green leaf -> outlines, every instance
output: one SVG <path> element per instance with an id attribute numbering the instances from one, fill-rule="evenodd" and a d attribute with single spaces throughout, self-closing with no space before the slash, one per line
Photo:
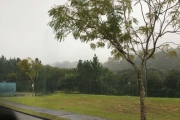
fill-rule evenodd
<path id="1" fill-rule="evenodd" d="M 172 57 L 177 57 L 177 52 L 174 50 L 170 50 L 169 52 L 168 50 L 168 54 Z"/>
<path id="2" fill-rule="evenodd" d="M 132 19 L 133 23 L 138 24 L 139 23 L 137 19 L 135 18 Z"/>
<path id="3" fill-rule="evenodd" d="M 112 54 L 116 60 L 117 59 L 124 58 L 123 54 L 118 51 L 117 49 L 113 49 L 111 52 L 111 56 Z"/>
<path id="4" fill-rule="evenodd" d="M 170 45 L 168 44 L 164 44 L 161 49 L 164 51 L 168 51 L 170 49 Z"/>
<path id="5" fill-rule="evenodd" d="M 149 12 L 147 14 L 146 12 L 146 17 L 149 19 L 153 19 L 155 15 L 153 14 L 155 13 Z"/>
<path id="6" fill-rule="evenodd" d="M 140 26 L 138 30 L 140 34 L 148 34 L 148 33 L 150 30 L 151 29 L 145 26 Z"/>
<path id="7" fill-rule="evenodd" d="M 150 57 L 154 59 L 155 59 L 155 55 L 154 54 Z"/>
<path id="8" fill-rule="evenodd" d="M 92 43 L 90 45 L 91 49 L 95 50 L 96 48 L 96 44 Z"/>
<path id="9" fill-rule="evenodd" d="M 97 42 L 97 47 L 100 48 L 101 48 L 105 46 L 105 43 L 103 42 Z"/>
<path id="10" fill-rule="evenodd" d="M 133 61 L 135 57 L 133 56 L 135 55 L 129 55 L 130 59 Z"/>
<path id="11" fill-rule="evenodd" d="M 178 48 L 176 49 L 180 50 L 180 45 L 176 47 Z"/>

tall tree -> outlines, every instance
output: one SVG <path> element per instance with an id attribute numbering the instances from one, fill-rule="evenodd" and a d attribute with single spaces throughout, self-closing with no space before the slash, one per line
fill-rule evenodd
<path id="1" fill-rule="evenodd" d="M 36 73 L 36 81 L 38 81 L 39 70 L 40 70 L 42 66 L 41 61 L 37 58 L 35 58 L 34 65 L 34 66 Z M 34 88 L 36 89 L 37 87 L 35 85 L 35 81 L 34 83 Z M 33 92 L 35 92 L 35 97 L 36 95 L 36 90 Z"/>
<path id="2" fill-rule="evenodd" d="M 163 83 L 163 89 L 165 93 L 165 96 L 168 97 L 180 97 L 180 75 L 179 77 L 180 73 L 180 70 L 172 70 L 168 72 L 168 74 Z"/>
<path id="3" fill-rule="evenodd" d="M 4 71 L 5 67 L 6 59 L 2 54 L 2 57 L 0 59 L 0 80 L 3 81 L 5 80 L 5 69 Z"/>
<path id="4" fill-rule="evenodd" d="M 102 85 L 102 79 L 100 79 L 102 72 L 102 66 L 100 62 L 99 61 L 98 57 L 97 57 L 95 53 L 92 62 L 91 60 L 92 72 L 92 78 L 94 79 L 92 79 L 94 83 L 92 84 L 94 85 L 93 88 L 96 93 L 98 93 L 98 91 L 101 91 L 98 86 L 101 85 Z"/>
<path id="5" fill-rule="evenodd" d="M 53 19 L 49 22 L 49 26 L 52 27 L 55 33 L 55 38 L 61 41 L 71 32 L 75 39 L 78 39 L 83 42 L 89 42 L 96 41 L 90 44 L 92 49 L 94 49 L 97 47 L 104 47 L 107 43 L 108 47 L 112 49 L 111 53 L 117 58 L 123 58 L 127 60 L 134 68 L 136 72 L 138 81 L 140 96 L 140 104 L 141 120 L 146 120 L 146 114 L 144 105 L 145 95 L 143 81 L 142 76 L 144 68 L 145 70 L 146 61 L 152 57 L 157 48 L 172 55 L 176 55 L 175 51 L 171 48 L 169 44 L 176 44 L 173 42 L 165 42 L 158 46 L 157 43 L 164 35 L 173 33 L 178 34 L 180 33 L 180 5 L 179 0 L 134 0 L 133 2 L 130 0 L 73 0 L 69 0 L 67 4 L 55 6 L 49 11 L 49 15 Z M 141 17 L 137 18 L 133 17 L 133 8 L 138 9 L 132 5 L 134 1 L 135 3 L 134 5 L 141 9 Z M 134 63 L 134 57 L 137 57 L 141 60 L 139 64 Z M 138 19 L 143 20 L 143 24 L 138 22 Z M 147 11 L 143 10 L 148 7 Z"/>
<path id="6" fill-rule="evenodd" d="M 97 90 L 98 88 L 94 85 L 98 85 L 98 83 L 101 83 L 100 78 L 102 70 L 102 66 L 99 61 L 97 56 L 95 54 L 92 61 L 86 60 L 85 61 L 79 60 L 77 67 L 77 71 L 81 80 L 82 81 L 80 81 L 82 85 L 79 86 L 83 86 L 80 89 L 81 90 L 86 88 L 84 86 L 87 85 L 85 86 L 89 85 L 89 93 L 93 93 L 91 92 L 98 93 L 95 91 L 99 91 Z"/>
<path id="7" fill-rule="evenodd" d="M 35 78 L 37 75 L 37 71 L 41 65 L 41 61 L 40 63 L 38 59 L 33 60 L 30 58 L 26 58 L 28 59 L 24 59 L 18 62 L 17 65 L 30 79 L 30 81 L 28 82 L 32 83 L 32 89 L 35 96 L 35 88 L 34 90 L 35 86 L 34 83 L 35 85 Z"/>
<path id="8" fill-rule="evenodd" d="M 7 76 L 8 80 L 12 81 L 16 81 L 17 83 L 17 74 L 15 73 L 9 73 Z"/>
<path id="9" fill-rule="evenodd" d="M 92 84 L 93 70 L 91 63 L 91 61 L 87 60 L 84 61 L 80 60 L 79 61 L 79 62 L 77 66 L 77 70 L 80 77 L 79 85 L 80 89 L 79 87 L 80 92 L 85 92 L 86 94 L 88 90 L 89 92 L 87 93 L 92 93 Z"/>
<path id="10" fill-rule="evenodd" d="M 98 56 L 97 58 L 96 53 L 93 58 L 93 61 L 91 61 L 91 65 L 93 69 L 93 75 L 94 79 L 97 79 L 100 74 L 101 74 L 101 70 L 102 66 L 100 62 L 99 61 Z"/>
<path id="11" fill-rule="evenodd" d="M 163 72 L 157 69 L 151 69 L 153 68 L 149 69 L 148 68 L 147 76 L 149 76 L 147 79 L 147 85 L 148 91 L 147 89 L 148 96 L 157 97 L 161 97 L 162 95 L 162 83 L 164 78 L 163 77 Z"/>

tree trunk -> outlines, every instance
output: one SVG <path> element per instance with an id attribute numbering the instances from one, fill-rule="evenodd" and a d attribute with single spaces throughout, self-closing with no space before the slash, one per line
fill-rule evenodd
<path id="1" fill-rule="evenodd" d="M 35 93 L 35 81 L 33 79 L 32 85 L 33 84 L 32 88 L 33 92 L 32 90 L 32 96 L 36 96 Z"/>
<path id="2" fill-rule="evenodd" d="M 146 120 L 146 114 L 144 102 L 145 98 L 145 92 L 143 83 L 142 76 L 141 72 L 139 72 L 137 73 L 138 83 L 140 95 L 140 120 Z"/>
<path id="3" fill-rule="evenodd" d="M 32 97 L 34 94 L 34 82 L 32 82 Z"/>
<path id="4" fill-rule="evenodd" d="M 91 82 L 91 78 L 90 80 L 90 94 L 92 93 L 92 89 Z"/>

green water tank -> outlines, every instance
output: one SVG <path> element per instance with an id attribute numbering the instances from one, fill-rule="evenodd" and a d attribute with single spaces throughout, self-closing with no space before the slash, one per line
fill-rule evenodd
<path id="1" fill-rule="evenodd" d="M 16 83 L 8 82 L 0 82 L 0 96 L 15 96 L 16 88 Z"/>

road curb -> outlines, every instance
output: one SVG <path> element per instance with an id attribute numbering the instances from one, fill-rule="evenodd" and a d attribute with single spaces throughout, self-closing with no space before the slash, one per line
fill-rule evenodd
<path id="1" fill-rule="evenodd" d="M 17 110 L 7 107 L 0 105 L 0 108 L 6 109 L 18 112 L 24 114 L 38 118 L 45 120 L 50 120 L 50 119 L 43 117 L 35 115 L 34 115 L 24 112 Z M 16 106 L 15 108 L 17 108 Z M 13 107 L 14 107 L 14 106 L 13 105 Z M 19 107 L 19 109 L 20 109 L 20 108 Z"/>

